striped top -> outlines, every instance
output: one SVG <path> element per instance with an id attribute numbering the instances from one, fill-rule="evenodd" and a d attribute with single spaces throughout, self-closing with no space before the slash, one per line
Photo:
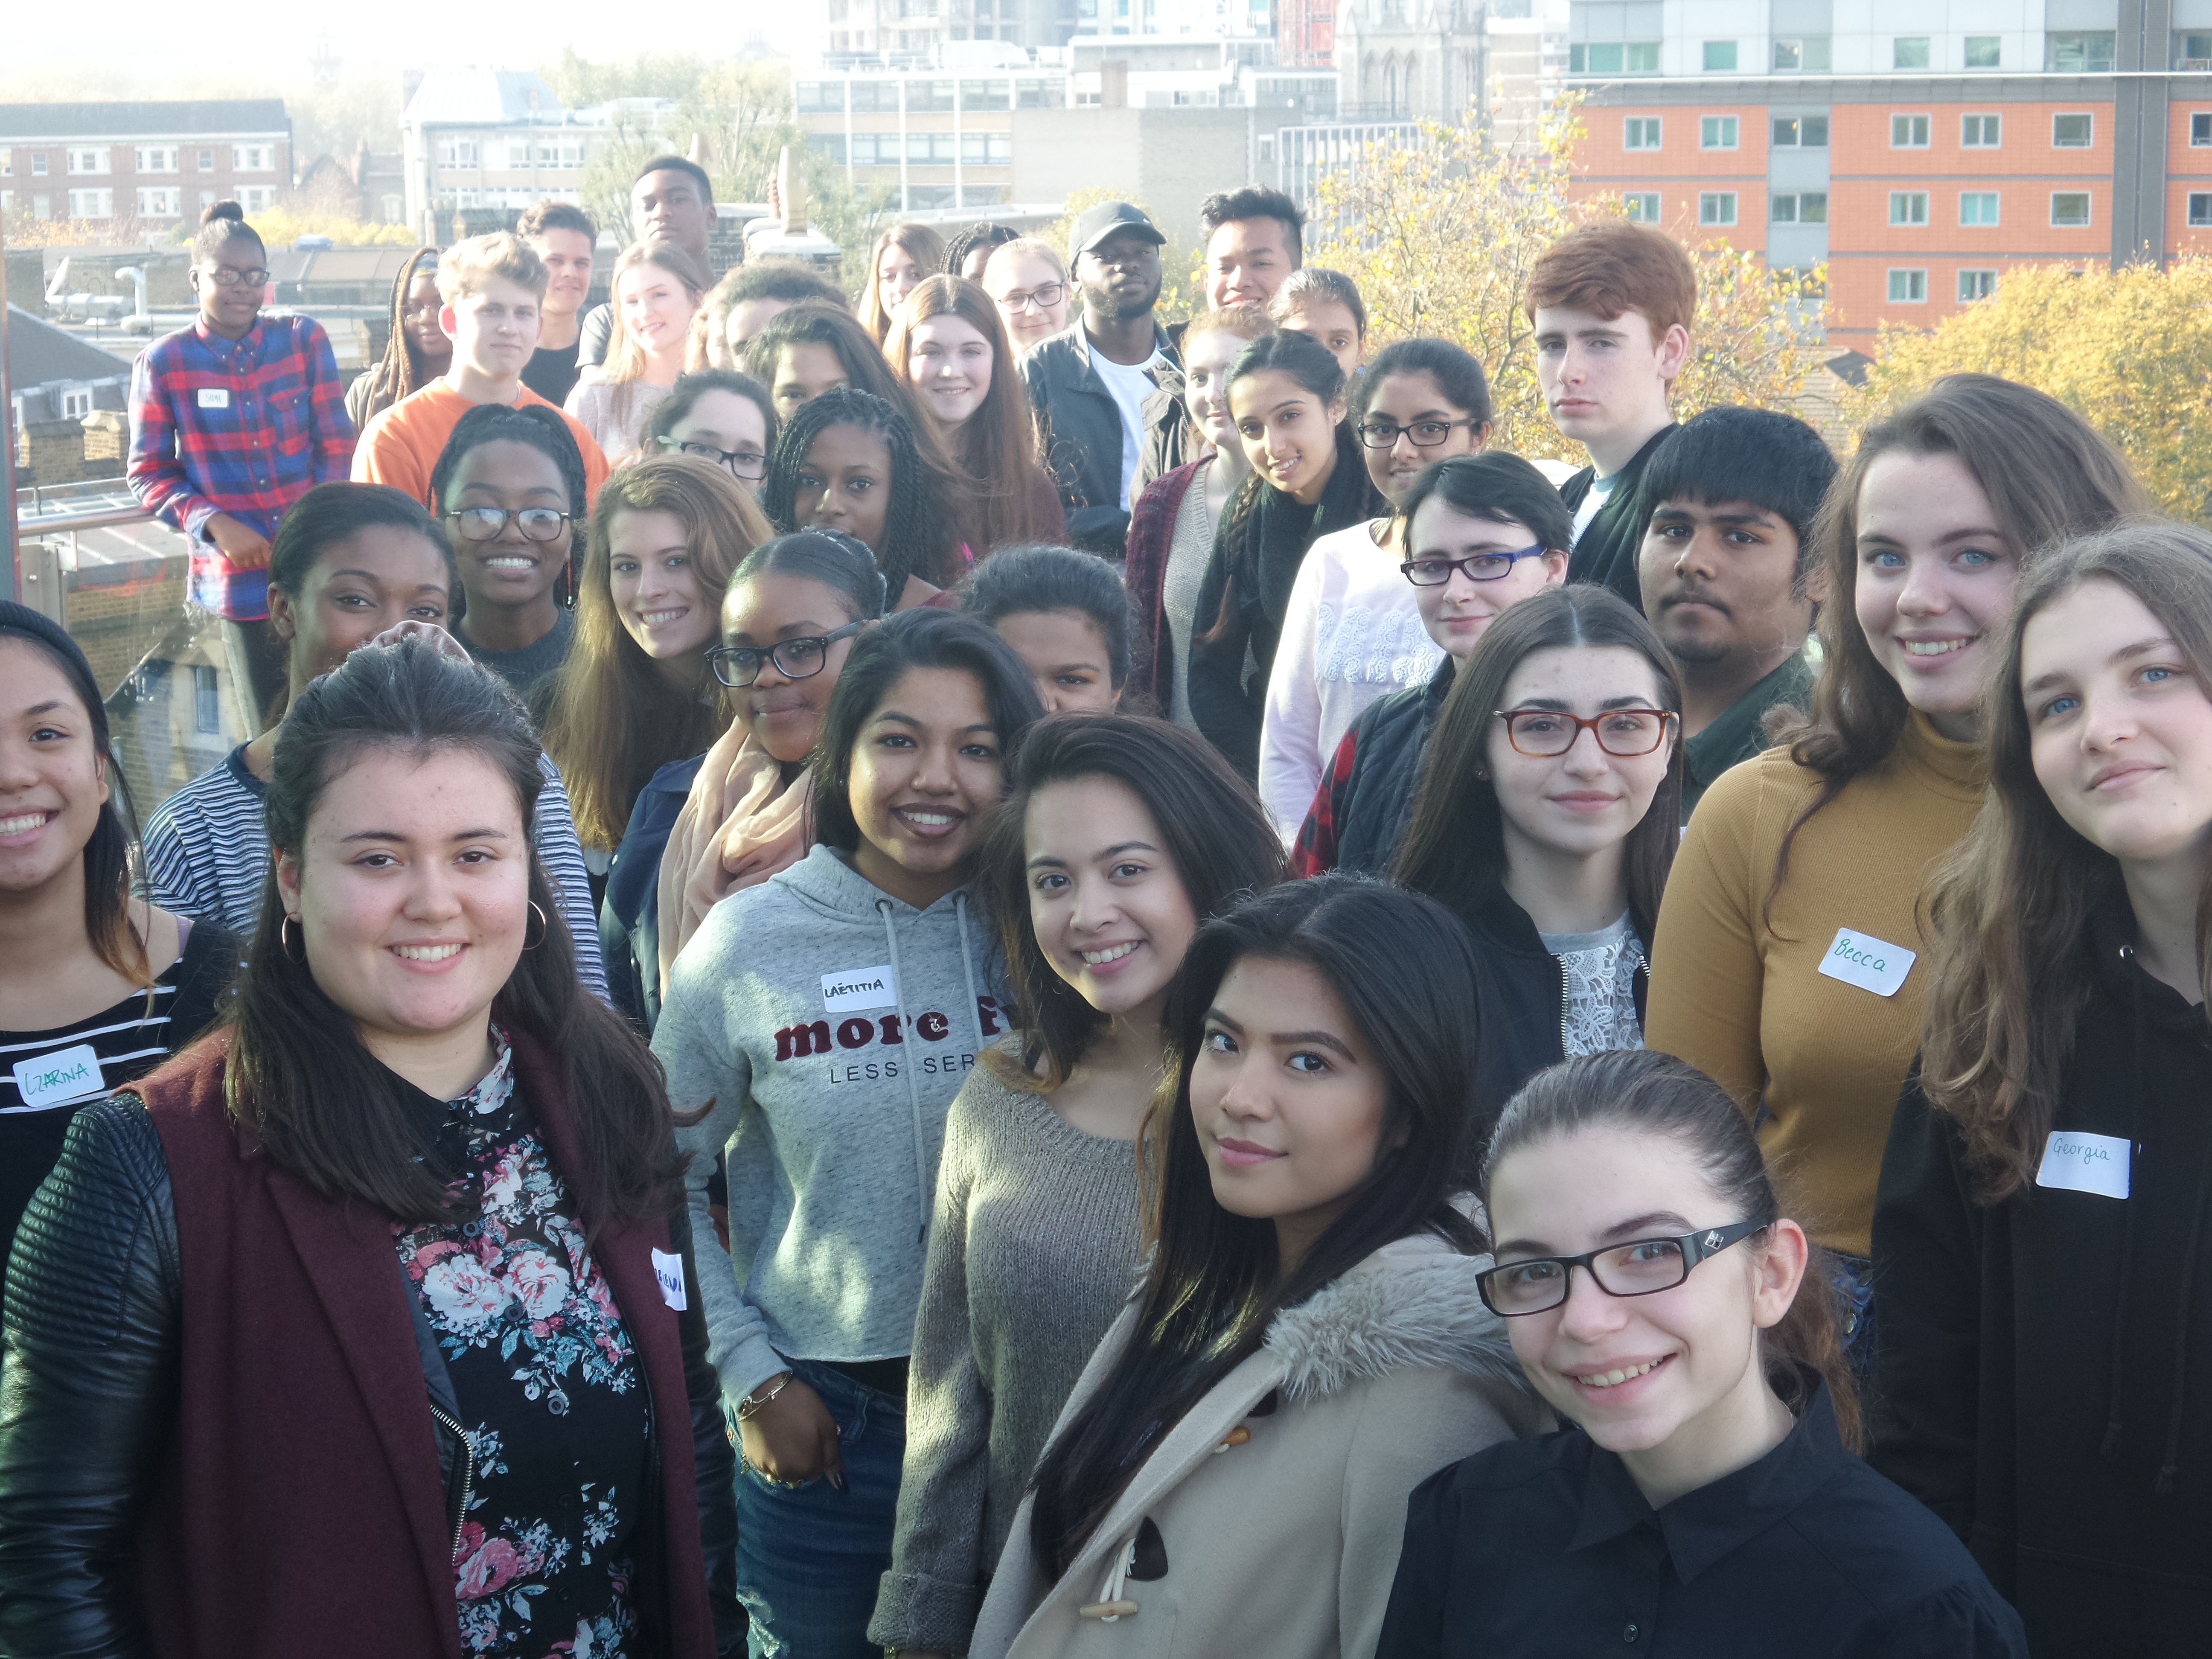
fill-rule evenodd
<path id="1" fill-rule="evenodd" d="M 74 1024 L 38 1032 L 0 1030 L 0 1264 L 31 1197 L 58 1158 L 68 1124 L 79 1109 L 105 1098 L 120 1085 L 145 1075 L 210 1024 L 241 952 L 237 938 L 217 925 L 189 927 L 179 959 L 158 978 L 150 1000 L 143 989 Z"/>
<path id="2" fill-rule="evenodd" d="M 218 923 L 248 939 L 257 932 L 270 855 L 264 816 L 265 785 L 248 769 L 242 744 L 220 764 L 180 788 L 151 814 L 143 836 L 143 851 L 151 902 L 167 910 Z M 537 803 L 533 842 L 574 943 L 580 980 L 604 1002 L 609 998 L 588 880 L 564 785 L 552 763 L 541 753 L 538 764 L 546 781 Z"/>

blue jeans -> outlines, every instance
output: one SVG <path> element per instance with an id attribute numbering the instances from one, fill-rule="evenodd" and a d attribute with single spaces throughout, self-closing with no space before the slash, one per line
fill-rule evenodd
<path id="1" fill-rule="evenodd" d="M 867 1644 L 866 1632 L 890 1556 L 905 1440 L 905 1400 L 862 1385 L 830 1367 L 800 1360 L 789 1362 L 796 1378 L 815 1390 L 839 1427 L 846 1486 L 842 1491 L 821 1478 L 793 1488 L 779 1487 L 741 1462 L 737 1477 L 738 1595 L 751 1619 L 748 1650 L 751 1659 L 881 1659 L 882 1650 Z"/>
<path id="2" fill-rule="evenodd" d="M 1838 1306 L 1838 1334 L 1853 1379 L 1863 1387 L 1872 1370 L 1874 1353 L 1871 1261 L 1836 1253 L 1833 1257 Z"/>

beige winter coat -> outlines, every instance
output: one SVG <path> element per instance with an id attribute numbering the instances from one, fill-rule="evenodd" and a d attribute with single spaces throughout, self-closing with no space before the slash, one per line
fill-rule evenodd
<path id="1" fill-rule="evenodd" d="M 1548 1431 L 1553 1420 L 1527 1389 L 1500 1321 L 1480 1304 L 1474 1279 L 1489 1258 L 1461 1256 L 1431 1237 L 1392 1243 L 1273 1323 L 1261 1348 L 1209 1392 L 1163 1439 L 1058 1584 L 1046 1584 L 1030 1545 L 1030 1499 L 1021 1505 L 968 1650 L 972 1659 L 1370 1659 L 1398 1560 L 1410 1491 L 1433 1472 L 1504 1438 Z M 1107 1334 L 1079 1382 L 1054 1433 L 1091 1395 L 1129 1340 L 1138 1311 L 1133 1302 Z"/>

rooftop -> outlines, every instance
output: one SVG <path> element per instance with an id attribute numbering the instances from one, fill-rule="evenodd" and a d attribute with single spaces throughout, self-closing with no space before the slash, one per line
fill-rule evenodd
<path id="1" fill-rule="evenodd" d="M 403 125 L 528 122 L 534 118 L 558 120 L 568 109 L 537 72 L 465 66 L 433 69 L 425 74 L 408 102 L 402 118 Z"/>
<path id="2" fill-rule="evenodd" d="M 94 382 L 125 379 L 131 367 L 115 356 L 53 326 L 12 303 L 8 306 L 8 362 L 11 385 L 19 391 L 62 380 Z"/>
<path id="3" fill-rule="evenodd" d="M 166 137 L 173 135 L 284 132 L 290 125 L 282 99 L 155 101 L 70 102 L 0 105 L 0 139 L 61 139 L 111 135 Z"/>

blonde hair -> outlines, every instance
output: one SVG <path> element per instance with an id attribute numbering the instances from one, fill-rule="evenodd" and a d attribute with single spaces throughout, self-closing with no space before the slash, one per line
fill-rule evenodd
<path id="1" fill-rule="evenodd" d="M 463 240 L 446 250 L 439 258 L 436 282 L 442 303 L 455 306 L 463 296 L 479 291 L 485 278 L 500 277 L 526 288 L 542 301 L 550 283 L 550 274 L 536 252 L 512 233 L 500 232 Z"/>
<path id="2" fill-rule="evenodd" d="M 1065 283 L 1068 279 L 1066 264 L 1060 253 L 1049 242 L 1034 237 L 1022 237 L 1002 244 L 993 249 L 984 268 L 987 275 L 990 264 L 1003 255 L 1018 258 L 1033 256 L 1044 259 L 1054 268 L 1060 281 Z"/>
<path id="3" fill-rule="evenodd" d="M 683 283 L 692 301 L 695 322 L 709 282 L 695 257 L 686 250 L 667 240 L 655 240 L 634 243 L 617 259 L 611 279 L 611 330 L 602 379 L 617 385 L 641 378 L 648 364 L 644 349 L 629 335 L 623 323 L 619 293 L 620 282 L 628 272 L 645 264 L 655 265 Z"/>

